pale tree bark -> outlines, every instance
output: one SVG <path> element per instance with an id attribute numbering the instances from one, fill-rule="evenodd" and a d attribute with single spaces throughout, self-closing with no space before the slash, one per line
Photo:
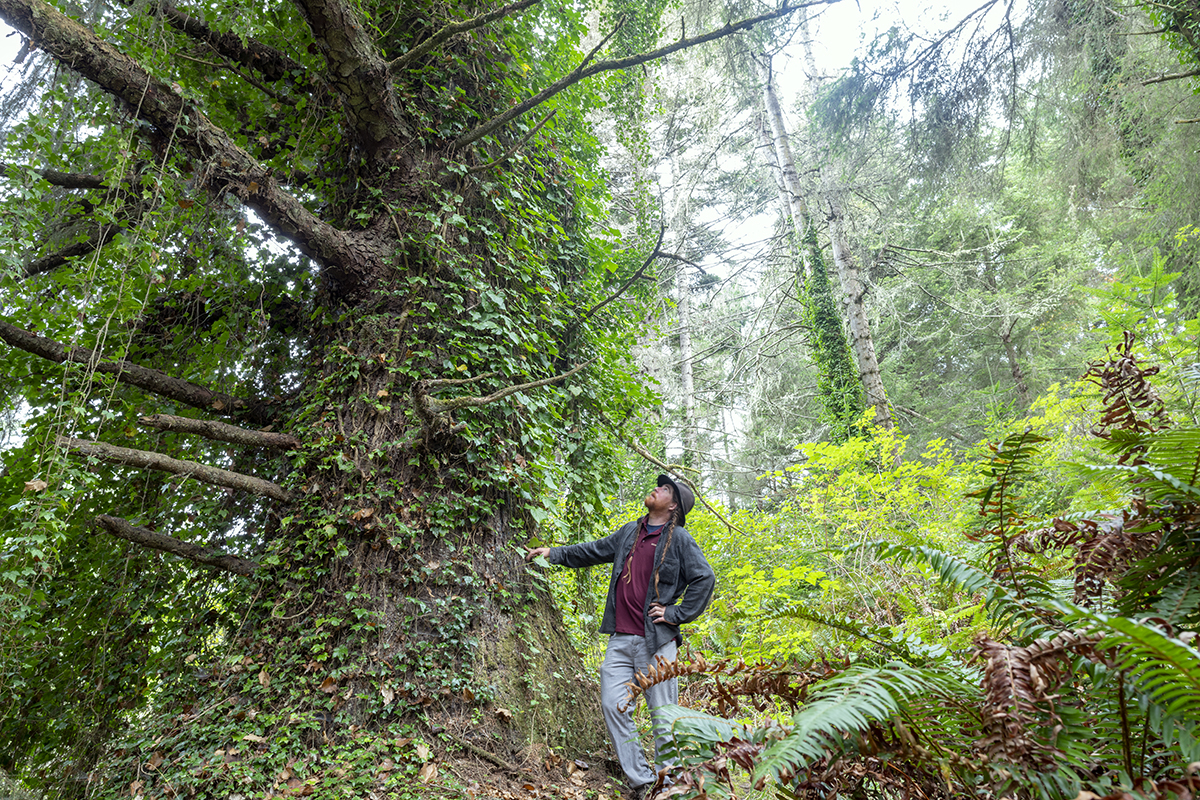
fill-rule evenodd
<path id="1" fill-rule="evenodd" d="M 829 208 L 830 238 L 835 267 L 842 292 L 841 302 L 849 333 L 850 344 L 868 405 L 874 409 L 874 424 L 889 429 L 894 428 L 894 421 L 881 377 L 865 302 L 866 288 L 863 282 L 846 233 L 846 222 L 843 208 L 834 191 L 828 191 L 826 197 Z"/>
<path id="2" fill-rule="evenodd" d="M 782 191 L 782 199 L 790 212 L 801 266 L 802 276 L 806 282 L 811 276 L 811 260 L 803 244 L 806 231 L 810 224 L 810 216 L 805 194 L 790 144 L 786 126 L 775 88 L 770 62 L 762 66 L 763 87 L 763 105 L 776 166 Z"/>

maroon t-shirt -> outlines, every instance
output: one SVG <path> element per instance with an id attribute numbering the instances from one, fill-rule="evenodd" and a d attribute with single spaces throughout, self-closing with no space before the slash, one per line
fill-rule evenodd
<path id="1" fill-rule="evenodd" d="M 648 529 L 644 518 L 640 523 L 637 539 L 627 558 L 617 582 L 615 597 L 615 623 L 617 633 L 645 636 L 645 606 L 647 594 L 653 574 L 656 548 L 665 524 Z"/>

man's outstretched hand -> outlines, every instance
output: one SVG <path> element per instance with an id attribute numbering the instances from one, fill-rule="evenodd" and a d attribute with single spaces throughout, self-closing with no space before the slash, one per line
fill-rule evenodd
<path id="1" fill-rule="evenodd" d="M 549 556 L 550 552 L 550 548 L 542 547 L 538 547 L 536 548 L 529 548 L 524 558 L 526 562 L 531 562 L 539 556 L 545 558 Z"/>

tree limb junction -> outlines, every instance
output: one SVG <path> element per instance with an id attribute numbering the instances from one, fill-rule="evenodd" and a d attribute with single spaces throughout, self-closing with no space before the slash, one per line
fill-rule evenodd
<path id="1" fill-rule="evenodd" d="M 144 67 L 87 28 L 40 0 L 0 0 L 0 18 L 33 40 L 52 57 L 127 103 L 139 118 L 164 132 L 172 132 L 176 142 L 187 152 L 204 162 L 203 182 L 213 193 L 233 192 L 278 232 L 295 243 L 300 251 L 330 270 L 334 279 L 356 286 L 366 260 L 373 256 L 361 242 L 317 217 L 292 195 L 282 190 L 275 176 L 171 86 L 151 75 Z"/>
<path id="2" fill-rule="evenodd" d="M 206 484 L 225 487 L 263 496 L 285 502 L 290 500 L 290 494 L 277 484 L 263 479 L 190 461 L 175 459 L 156 452 L 121 447 L 101 442 L 93 442 L 60 436 L 56 438 L 56 444 L 86 455 L 91 455 L 107 461 L 135 467 L 153 469 L 192 478 Z"/>
<path id="3" fill-rule="evenodd" d="M 259 565 L 255 562 L 190 543 L 134 525 L 121 518 L 104 515 L 95 517 L 96 524 L 109 534 L 127 540 L 145 547 L 185 558 L 197 563 L 218 568 L 237 575 L 249 576 L 254 574 Z"/>

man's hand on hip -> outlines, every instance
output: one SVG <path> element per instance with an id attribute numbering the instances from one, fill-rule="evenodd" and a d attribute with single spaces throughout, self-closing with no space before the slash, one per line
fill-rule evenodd
<path id="1" fill-rule="evenodd" d="M 649 615 L 652 621 L 656 623 L 667 623 L 665 617 L 666 607 L 659 603 L 652 603 L 649 608 Z"/>
<path id="2" fill-rule="evenodd" d="M 526 562 L 530 562 L 539 557 L 547 558 L 550 553 L 550 548 L 542 547 L 535 548 L 529 548 L 524 558 Z"/>

